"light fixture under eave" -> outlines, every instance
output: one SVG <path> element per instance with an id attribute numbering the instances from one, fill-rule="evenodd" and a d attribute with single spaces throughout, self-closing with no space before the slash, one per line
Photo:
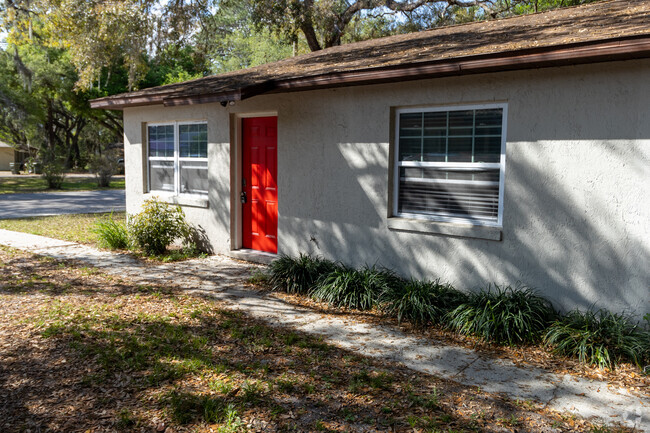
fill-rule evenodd
<path id="1" fill-rule="evenodd" d="M 229 101 L 229 105 L 232 106 L 236 105 L 235 104 L 235 101 Z"/>

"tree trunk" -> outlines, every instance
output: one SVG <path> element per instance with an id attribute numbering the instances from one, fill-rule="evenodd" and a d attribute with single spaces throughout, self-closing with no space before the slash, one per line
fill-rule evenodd
<path id="1" fill-rule="evenodd" d="M 322 48 L 319 42 L 314 29 L 313 25 L 310 21 L 309 23 L 305 23 L 300 27 L 307 41 L 309 47 L 312 52 L 321 50 Z"/>
<path id="2" fill-rule="evenodd" d="M 46 103 L 47 105 L 47 111 L 46 120 L 44 125 L 45 133 L 45 152 L 42 152 L 43 162 L 46 163 L 54 162 L 55 154 L 56 138 L 55 123 L 53 101 L 48 99 Z"/>

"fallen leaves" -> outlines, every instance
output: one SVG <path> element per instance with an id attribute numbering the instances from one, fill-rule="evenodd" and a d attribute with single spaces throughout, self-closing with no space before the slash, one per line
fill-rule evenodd
<path id="1" fill-rule="evenodd" d="M 28 254 L 0 249 L 0 386 L 0 431 L 175 432 L 248 431 L 257 432 L 301 431 L 413 432 L 452 429 L 456 431 L 590 431 L 591 424 L 550 412 L 531 402 L 516 402 L 469 387 L 412 371 L 391 362 L 367 358 L 325 344 L 316 338 L 290 330 L 274 327 L 227 309 L 217 301 L 185 294 L 171 282 L 163 287 L 145 287 L 123 278 L 111 278 L 68 262 L 41 260 Z"/>

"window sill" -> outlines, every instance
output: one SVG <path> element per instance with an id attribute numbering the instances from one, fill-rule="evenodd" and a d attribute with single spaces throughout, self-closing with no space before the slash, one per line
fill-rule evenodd
<path id="1" fill-rule="evenodd" d="M 497 241 L 502 241 L 502 228 L 499 227 L 452 223 L 426 220 L 413 219 L 398 217 L 392 217 L 387 219 L 387 226 L 389 230 L 394 231 L 418 233 L 468 238 L 483 239 Z"/>
<path id="2" fill-rule="evenodd" d="M 168 194 L 157 192 L 151 192 L 144 195 L 145 199 L 153 198 L 155 197 L 164 202 L 172 204 L 176 204 L 182 206 L 186 206 L 202 208 L 208 208 L 209 201 L 207 196 L 185 195 L 178 195 Z"/>

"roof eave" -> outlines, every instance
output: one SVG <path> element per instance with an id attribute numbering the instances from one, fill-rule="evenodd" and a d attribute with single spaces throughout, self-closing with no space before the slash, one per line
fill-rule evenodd
<path id="1" fill-rule="evenodd" d="M 536 48 L 418 63 L 325 74 L 281 80 L 274 80 L 243 87 L 235 91 L 189 95 L 162 95 L 115 98 L 99 98 L 91 101 L 91 108 L 118 109 L 137 106 L 162 104 L 168 106 L 190 105 L 217 102 L 238 101 L 266 93 L 281 93 L 361 85 L 376 84 L 460 75 L 504 71 L 626 60 L 650 57 L 650 35 L 638 36 Z"/>
<path id="2" fill-rule="evenodd" d="M 279 93 L 310 90 L 357 85 L 376 84 L 459 75 L 571 65 L 626 60 L 650 57 L 650 34 L 640 37 L 626 38 L 569 46 L 536 48 L 527 50 L 505 52 L 494 55 L 476 56 L 401 66 L 354 71 L 277 81 L 270 93 Z"/>

